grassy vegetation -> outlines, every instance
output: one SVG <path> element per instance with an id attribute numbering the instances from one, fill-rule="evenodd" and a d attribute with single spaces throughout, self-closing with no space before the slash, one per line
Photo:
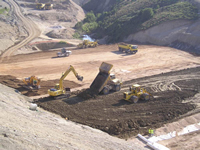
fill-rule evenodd
<path id="1" fill-rule="evenodd" d="M 100 38 L 106 35 L 110 35 L 110 42 L 116 42 L 122 39 L 129 34 L 137 32 L 141 30 L 147 29 L 151 27 L 167 21 L 173 20 L 184 19 L 192 20 L 198 18 L 198 11 L 197 7 L 188 2 L 182 2 L 179 0 L 134 0 L 128 1 L 120 0 L 116 0 L 113 5 L 109 12 L 95 13 L 91 12 L 86 15 L 86 19 L 76 25 L 76 29 L 84 33 L 89 34 L 95 32 L 97 36 L 96 38 Z M 94 4 L 96 5 L 102 3 L 97 0 L 91 0 L 90 5 Z M 95 7 L 91 7 L 91 9 Z"/>
<path id="2" fill-rule="evenodd" d="M 6 8 L 1 8 L 0 10 L 0 14 L 7 14 L 9 11 L 9 9 L 5 7 Z"/>

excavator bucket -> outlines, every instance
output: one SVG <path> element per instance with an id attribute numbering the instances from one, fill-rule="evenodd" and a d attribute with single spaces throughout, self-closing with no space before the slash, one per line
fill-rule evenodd
<path id="1" fill-rule="evenodd" d="M 94 80 L 90 86 L 90 90 L 95 94 L 99 94 L 103 88 L 106 84 L 109 79 L 110 75 L 110 70 L 112 69 L 113 65 L 103 62 L 100 67 L 99 70 L 99 72 Z"/>
<path id="2" fill-rule="evenodd" d="M 80 81 L 84 80 L 83 79 L 83 76 L 81 76 L 77 75 L 77 79 Z"/>

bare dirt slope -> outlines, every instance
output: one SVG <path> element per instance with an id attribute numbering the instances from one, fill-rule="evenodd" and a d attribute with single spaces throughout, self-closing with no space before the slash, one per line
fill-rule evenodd
<path id="1" fill-rule="evenodd" d="M 199 140 L 200 134 L 200 130 L 192 132 L 191 133 L 180 136 L 177 136 L 168 140 L 164 140 L 159 142 L 161 144 L 166 146 L 172 150 L 176 150 L 187 149 L 199 150 L 200 148 L 200 138 Z M 199 128 L 200 126 L 199 121 L 200 123 L 200 115 L 198 114 L 197 114 L 190 116 L 186 117 L 183 119 L 177 121 L 170 124 L 166 124 L 165 126 L 161 128 L 156 130 L 156 134 L 157 136 L 169 133 L 171 132 L 171 133 L 175 131 L 178 132 L 182 131 L 186 126 L 192 125 L 196 124 L 194 125 Z M 199 96 L 199 94 L 197 94 L 196 97 L 197 99 Z M 185 131 L 187 131 L 186 128 Z M 199 101 L 200 103 L 200 98 Z"/>
<path id="2" fill-rule="evenodd" d="M 0 15 L 0 27 L 1 25 L 0 32 L 0 45 L 1 43 L 0 50 L 0 55 L 6 49 L 18 42 L 24 39 L 25 36 L 27 36 L 27 32 L 26 31 L 23 27 L 24 24 L 21 21 L 18 17 L 17 15 L 14 15 L 14 11 L 10 4 L 6 1 L 1 0 L 0 3 L 0 9 L 4 9 L 6 7 L 8 11 L 3 11 L 5 12 Z"/>
<path id="3" fill-rule="evenodd" d="M 17 53 L 28 53 L 32 52 L 32 46 L 28 45 L 23 46 L 22 44 L 30 41 L 31 37 L 38 35 L 39 33 L 38 29 L 34 31 L 33 26 L 34 26 L 36 23 L 41 32 L 40 37 L 33 40 L 33 41 L 50 40 L 54 38 L 64 41 L 68 41 L 77 42 L 73 38 L 74 30 L 73 28 L 76 23 L 84 18 L 85 14 L 81 7 L 79 6 L 71 0 L 64 1 L 62 0 L 56 1 L 52 1 L 54 6 L 52 10 L 36 10 L 36 0 L 19 0 L 15 1 L 17 5 L 16 6 L 12 5 L 14 0 L 7 1 L 0 1 L 2 8 L 7 7 L 9 11 L 8 14 L 4 14 L 0 16 L 0 23 L 3 27 L 0 29 L 1 33 L 0 43 L 3 45 L 0 48 L 0 55 L 4 51 L 10 47 L 15 45 L 19 48 Z M 48 3 L 49 1 L 44 0 L 40 3 Z M 6 55 L 9 55 L 16 50 L 12 50 Z M 10 48 L 13 49 L 15 48 Z"/>
<path id="4" fill-rule="evenodd" d="M 15 92 L 15 90 L 0 84 L 0 116 L 1 120 L 0 127 L 0 149 L 5 150 L 37 149 L 44 150 L 48 149 L 52 150 L 59 149 L 84 149 L 82 150 L 95 149 L 99 150 L 108 149 L 125 149 L 129 150 L 134 149 L 141 150 L 146 148 L 138 146 L 132 142 L 127 142 L 124 140 L 112 137 L 105 133 L 95 129 L 66 120 L 55 114 L 45 111 L 42 109 L 38 108 L 38 111 L 33 111 L 29 110 L 29 107 L 31 99 L 28 98 Z"/>

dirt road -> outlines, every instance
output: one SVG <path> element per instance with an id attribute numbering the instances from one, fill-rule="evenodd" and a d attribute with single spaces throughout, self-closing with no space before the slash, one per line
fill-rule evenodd
<path id="1" fill-rule="evenodd" d="M 24 40 L 17 44 L 13 46 L 7 50 L 1 55 L 1 59 L 0 62 L 2 62 L 5 58 L 6 57 L 10 58 L 8 57 L 11 55 L 17 50 L 23 46 L 28 43 L 35 38 L 39 36 L 41 32 L 35 23 L 30 19 L 25 17 L 21 11 L 20 7 L 19 6 L 16 2 L 17 1 L 12 0 L 8 0 L 10 5 L 14 7 L 11 8 L 13 9 L 15 13 L 18 18 L 19 19 L 23 22 L 24 26 L 24 27 L 28 33 L 28 38 L 27 36 Z"/>

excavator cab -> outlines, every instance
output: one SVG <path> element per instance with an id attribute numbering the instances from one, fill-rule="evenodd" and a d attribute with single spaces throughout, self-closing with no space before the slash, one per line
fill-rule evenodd
<path id="1" fill-rule="evenodd" d="M 54 88 L 57 90 L 59 90 L 59 84 L 57 83 Z"/>

